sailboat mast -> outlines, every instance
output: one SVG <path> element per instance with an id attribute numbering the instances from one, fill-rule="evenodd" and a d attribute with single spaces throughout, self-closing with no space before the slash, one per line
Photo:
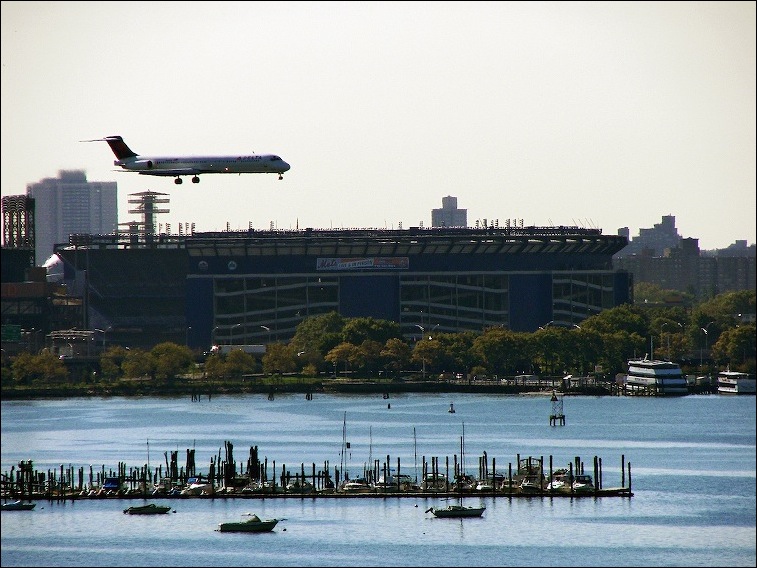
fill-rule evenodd
<path id="1" fill-rule="evenodd" d="M 345 410 L 343 420 L 343 434 L 341 454 L 340 469 L 341 467 L 342 476 L 344 476 L 344 472 L 346 465 L 346 454 L 345 456 L 346 448 L 346 412 Z"/>
<path id="2" fill-rule="evenodd" d="M 414 444 L 414 454 L 415 460 L 414 464 L 415 476 L 415 480 L 416 484 L 418 482 L 417 467 L 417 447 L 416 430 L 414 426 L 413 430 Z"/>
<path id="3" fill-rule="evenodd" d="M 464 421 L 462 424 L 461 448 L 461 475 L 465 475 L 465 459 L 464 436 Z"/>

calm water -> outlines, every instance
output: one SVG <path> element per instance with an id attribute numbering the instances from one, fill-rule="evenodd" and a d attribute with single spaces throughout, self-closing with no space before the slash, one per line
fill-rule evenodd
<path id="1" fill-rule="evenodd" d="M 365 462 L 401 459 L 402 472 L 420 476 L 422 459 L 458 456 L 464 430 L 466 470 L 475 475 L 480 454 L 496 459 L 498 472 L 517 462 L 517 455 L 553 457 L 554 468 L 563 467 L 579 455 L 590 473 L 594 455 L 602 458 L 604 487 L 621 485 L 621 455 L 632 464 L 634 498 L 468 498 L 466 504 L 483 503 L 487 508 L 482 519 L 435 519 L 425 509 L 444 504 L 440 498 L 207 500 L 153 500 L 173 505 L 175 513 L 150 517 L 122 515 L 123 508 L 142 501 L 88 500 L 59 504 L 40 501 L 33 512 L 2 512 L 1 566 L 682 566 L 756 566 L 756 397 L 692 396 L 670 399 L 619 397 L 569 397 L 564 400 L 565 426 L 548 426 L 552 403 L 544 396 L 451 395 L 343 396 L 316 394 L 310 402 L 302 395 L 278 396 L 270 402 L 265 395 L 218 396 L 198 402 L 185 398 L 102 398 L 55 401 L 2 401 L 2 473 L 21 460 L 33 459 L 36 469 L 75 467 L 115 469 L 120 460 L 133 467 L 164 463 L 164 452 L 178 451 L 180 467 L 189 448 L 195 448 L 198 471 L 207 472 L 209 462 L 231 440 L 237 464 L 247 459 L 250 446 L 258 446 L 260 458 L 297 472 L 301 464 L 339 466 L 346 411 L 347 465 L 352 478 L 361 474 Z M 244 512 L 255 512 L 262 518 L 285 518 L 271 534 L 233 534 L 215 532 L 218 522 L 238 520 Z M 457 413 L 446 412 L 453 401 Z"/>

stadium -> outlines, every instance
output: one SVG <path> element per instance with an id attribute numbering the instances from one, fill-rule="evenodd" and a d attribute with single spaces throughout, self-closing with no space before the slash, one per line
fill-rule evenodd
<path id="1" fill-rule="evenodd" d="M 72 235 L 68 244 L 55 247 L 63 265 L 62 277 L 72 290 L 79 290 L 86 303 L 84 329 L 107 330 L 109 342 L 150 346 L 162 341 L 172 341 L 205 350 L 214 344 L 260 345 L 290 340 L 302 319 L 334 311 L 345 317 L 368 317 L 398 322 L 406 339 L 416 338 L 426 332 L 480 331 L 493 326 L 528 332 L 547 325 L 575 326 L 589 316 L 632 300 L 632 276 L 626 271 L 612 269 L 612 256 L 627 244 L 626 236 L 600 234 L 602 230 L 570 227 L 411 228 L 405 229 L 350 229 L 254 230 L 173 236 L 165 235 Z"/>

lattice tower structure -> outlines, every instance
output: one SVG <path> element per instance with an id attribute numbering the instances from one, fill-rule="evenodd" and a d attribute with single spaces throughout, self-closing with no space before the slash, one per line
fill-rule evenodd
<path id="1" fill-rule="evenodd" d="M 142 222 L 130 222 L 118 224 L 127 227 L 127 231 L 131 234 L 154 235 L 155 231 L 156 223 L 155 219 L 157 214 L 167 213 L 171 210 L 167 208 L 161 208 L 156 205 L 161 204 L 166 204 L 171 201 L 167 198 L 158 197 L 167 195 L 167 194 L 148 190 L 148 191 L 131 194 L 135 199 L 129 199 L 128 202 L 139 206 L 127 212 L 134 213 L 142 215 Z"/>
<path id="2" fill-rule="evenodd" d="M 35 214 L 35 199 L 24 195 L 2 196 L 3 228 L 3 242 L 5 247 L 34 250 L 35 246 Z"/>

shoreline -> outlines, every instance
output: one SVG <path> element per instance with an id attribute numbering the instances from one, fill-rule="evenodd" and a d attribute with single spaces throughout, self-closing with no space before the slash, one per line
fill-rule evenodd
<path id="1" fill-rule="evenodd" d="M 1 387 L 0 396 L 1 400 L 27 400 L 93 397 L 136 396 L 189 396 L 198 398 L 232 394 L 266 394 L 270 397 L 276 394 L 300 394 L 311 397 L 313 393 L 330 394 L 383 394 L 385 398 L 392 394 L 419 393 L 470 393 L 516 395 L 549 396 L 555 393 L 561 396 L 618 396 L 611 386 L 594 385 L 577 387 L 566 390 L 557 387 L 479 383 L 463 383 L 420 381 L 384 382 L 355 380 L 349 381 L 308 383 L 300 382 L 272 384 L 254 384 L 248 383 L 228 384 L 207 384 L 199 385 L 186 382 L 156 385 L 143 381 L 122 382 L 114 385 L 88 384 L 59 386 Z"/>

